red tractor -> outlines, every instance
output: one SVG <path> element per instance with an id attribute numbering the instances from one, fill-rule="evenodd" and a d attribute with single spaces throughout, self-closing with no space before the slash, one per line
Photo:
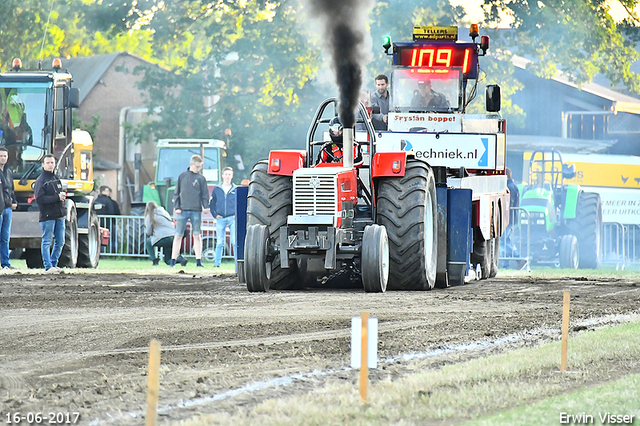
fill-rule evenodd
<path id="1" fill-rule="evenodd" d="M 368 111 L 362 103 L 358 105 L 353 126 L 344 128 L 342 156 L 339 162 L 324 163 L 319 152 L 330 140 L 329 123 L 338 115 L 339 105 L 337 99 L 326 99 L 318 108 L 308 132 L 305 151 L 281 150 L 271 152 L 268 160 L 257 163 L 251 174 L 247 202 L 247 229 L 241 275 L 251 292 L 273 289 L 293 289 L 341 278 L 361 284 L 366 292 L 383 292 L 387 290 L 423 290 L 460 284 L 474 271 L 476 278 L 494 276 L 497 272 L 499 238 L 508 223 L 508 193 L 504 174 L 506 147 L 503 121 L 497 112 L 500 108 L 499 86 L 487 86 L 487 114 L 465 114 L 467 81 L 477 77 L 478 54 L 488 49 L 488 39 L 478 43 L 458 43 L 424 40 L 394 45 L 394 70 L 391 76 L 393 110 L 389 110 L 389 130 L 381 131 L 373 128 Z M 427 75 L 448 99 L 445 106 L 419 105 L 412 101 Z M 363 152 L 363 166 L 354 166 L 354 142 Z M 460 65 L 450 58 L 460 57 Z M 430 62 L 428 55 L 439 59 Z"/>

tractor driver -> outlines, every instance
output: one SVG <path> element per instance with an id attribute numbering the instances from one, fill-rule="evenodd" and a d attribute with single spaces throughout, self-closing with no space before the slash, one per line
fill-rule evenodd
<path id="1" fill-rule="evenodd" d="M 329 134 L 331 138 L 331 141 L 324 144 L 319 154 L 317 163 L 343 163 L 343 127 L 338 117 L 334 117 L 329 123 Z M 363 158 L 361 149 L 358 143 L 354 139 L 354 167 L 360 167 L 363 163 Z"/>
<path id="2" fill-rule="evenodd" d="M 442 94 L 433 90 L 431 82 L 428 78 L 418 82 L 418 89 L 414 92 L 414 96 L 411 102 L 411 106 L 432 109 L 447 109 L 451 107 L 445 95 Z"/>

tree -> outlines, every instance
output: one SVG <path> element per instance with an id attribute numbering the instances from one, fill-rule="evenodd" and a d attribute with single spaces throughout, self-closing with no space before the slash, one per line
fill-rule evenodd
<path id="1" fill-rule="evenodd" d="M 551 78 L 560 70 L 576 83 L 581 84 L 591 81 L 596 74 L 604 74 L 614 85 L 623 84 L 633 93 L 640 94 L 640 77 L 631 71 L 631 64 L 639 58 L 635 47 L 638 41 L 638 18 L 631 10 L 638 4 L 638 0 L 618 0 L 629 12 L 629 16 L 621 22 L 615 23 L 609 12 L 609 7 L 604 0 L 542 0 L 538 1 L 516 0 L 485 0 L 484 5 L 486 22 L 495 25 L 501 21 L 500 12 L 505 13 L 514 18 L 511 27 L 515 30 L 505 35 L 503 43 L 510 47 L 511 53 L 532 59 L 530 70 L 540 77 Z"/>
<path id="2" fill-rule="evenodd" d="M 173 2 L 170 9 L 164 9 L 155 14 L 149 26 L 157 36 L 154 40 L 158 49 L 169 52 L 178 44 L 181 58 L 173 58 L 183 66 L 173 68 L 170 74 L 146 69 L 141 88 L 149 93 L 148 108 L 160 108 L 160 122 L 149 121 L 138 130 L 143 138 L 152 134 L 156 137 L 220 137 L 226 128 L 233 130 L 229 155 L 240 154 L 248 165 L 268 154 L 269 148 L 304 148 L 304 132 L 308 123 L 308 112 L 299 100 L 313 89 L 307 84 L 317 69 L 318 52 L 310 47 L 297 31 L 297 10 L 294 2 L 285 0 L 279 3 L 252 1 L 241 4 L 234 2 L 211 3 L 191 2 Z M 169 23 L 177 25 L 177 34 L 168 30 Z M 214 105 L 205 105 L 204 99 L 216 100 Z M 304 123 L 304 131 L 300 131 L 300 122 Z M 298 137 L 291 137 L 294 128 Z M 167 88 L 175 88 L 167 93 Z"/>

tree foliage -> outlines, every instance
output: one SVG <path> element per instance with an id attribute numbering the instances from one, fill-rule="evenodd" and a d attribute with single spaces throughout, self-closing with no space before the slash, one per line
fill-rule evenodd
<path id="1" fill-rule="evenodd" d="M 605 0 L 485 0 L 484 4 L 486 20 L 489 24 L 496 24 L 500 22 L 505 13 L 513 19 L 511 26 L 514 30 L 504 37 L 504 44 L 508 46 L 513 54 L 533 59 L 530 69 L 539 76 L 549 78 L 555 76 L 559 70 L 579 85 L 591 81 L 596 74 L 603 74 L 615 85 L 622 84 L 635 94 L 640 94 L 640 77 L 631 71 L 631 64 L 639 58 L 635 47 L 638 41 L 637 25 L 638 21 L 637 17 L 632 11 L 637 4 L 638 0 L 618 0 L 629 12 L 629 16 L 621 22 L 616 23 L 610 14 L 609 6 Z"/>
<path id="2" fill-rule="evenodd" d="M 140 138 L 185 137 L 222 138 L 225 129 L 232 129 L 230 155 L 241 154 L 248 166 L 274 148 L 304 148 L 304 138 L 311 114 L 321 99 L 336 95 L 322 52 L 324 37 L 313 24 L 305 24 L 304 0 L 133 0 L 1 0 L 0 5 L 0 37 L 0 69 L 7 71 L 14 57 L 22 57 L 26 67 L 35 67 L 37 59 L 58 56 L 83 56 L 127 51 L 161 66 L 127 71 L 145 74 L 140 87 L 148 93 L 147 106 L 157 112 L 157 117 L 130 131 Z M 522 120 L 523 112 L 509 97 L 523 86 L 513 78 L 511 55 L 517 54 L 534 60 L 530 70 L 545 78 L 561 71 L 580 84 L 589 81 L 599 72 L 616 84 L 624 84 L 631 92 L 640 93 L 640 81 L 629 66 L 638 58 L 634 47 L 639 40 L 637 16 L 632 12 L 639 0 L 618 0 L 629 12 L 628 19 L 614 23 L 605 0 L 484 0 L 486 26 L 495 27 L 506 12 L 513 20 L 512 31 L 492 34 L 492 47 L 481 63 L 482 69 L 479 91 L 487 84 L 496 83 L 502 85 L 503 111 L 513 125 Z M 464 8 L 451 6 L 447 0 L 380 0 L 373 6 L 368 23 L 373 43 L 373 61 L 366 65 L 365 89 L 374 90 L 373 77 L 380 73 L 389 73 L 391 61 L 381 47 L 382 36 L 389 35 L 396 41 L 410 40 L 412 25 L 461 25 L 464 19 Z M 474 108 L 482 109 L 481 101 Z"/>

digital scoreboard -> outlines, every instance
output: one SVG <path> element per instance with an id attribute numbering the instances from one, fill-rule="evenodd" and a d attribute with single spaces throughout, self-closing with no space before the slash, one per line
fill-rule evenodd
<path id="1" fill-rule="evenodd" d="M 461 68 L 465 79 L 473 79 L 477 78 L 478 68 L 478 49 L 476 44 L 472 43 L 440 42 L 429 42 L 418 42 L 394 43 L 393 59 L 394 65 L 422 68 L 436 68 L 440 69 L 447 68 Z"/>

